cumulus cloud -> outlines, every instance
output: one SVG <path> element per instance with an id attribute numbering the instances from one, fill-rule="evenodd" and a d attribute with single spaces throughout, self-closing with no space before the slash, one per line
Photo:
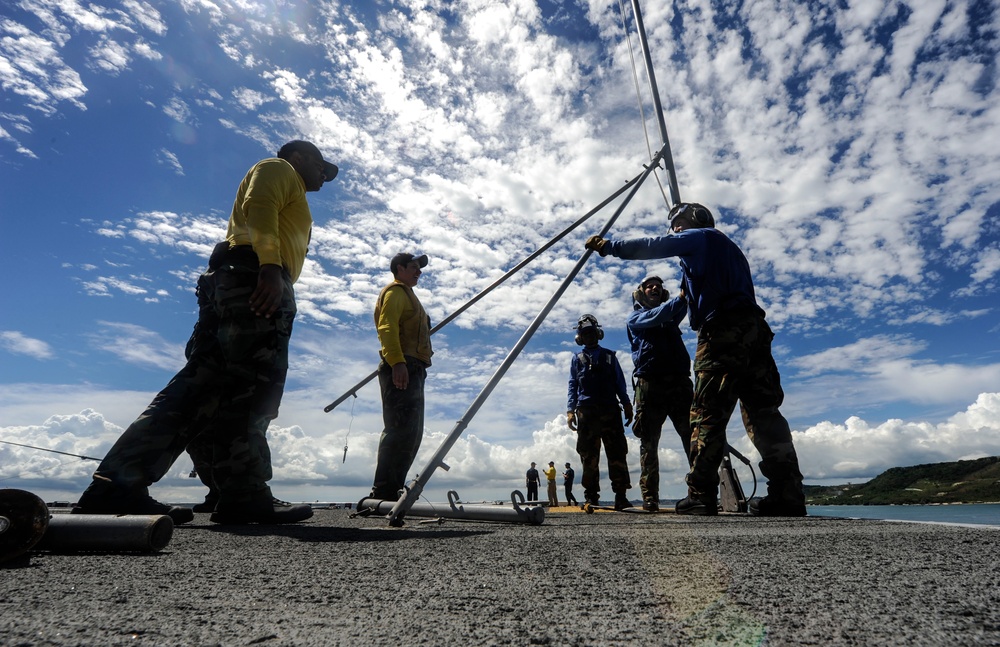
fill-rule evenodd
<path id="1" fill-rule="evenodd" d="M 869 422 L 854 416 L 841 423 L 825 422 L 793 433 L 806 482 L 843 483 L 865 481 L 891 467 L 970 459 L 1000 454 L 1000 393 L 983 393 L 966 409 L 937 424 L 892 420 Z M 327 425 L 310 432 L 297 425 L 273 424 L 268 433 L 275 475 L 271 485 L 278 494 L 299 500 L 354 501 L 364 496 L 370 486 L 380 434 L 357 428 L 372 420 L 362 413 L 360 425 Z M 100 459 L 124 429 L 96 411 L 87 409 L 74 414 L 53 415 L 39 424 L 0 427 L 3 440 L 43 448 L 33 449 L 0 443 L 0 479 L 18 486 L 43 487 L 55 497 L 71 499 L 79 494 L 89 481 L 96 463 L 43 451 L 47 449 Z M 579 469 L 579 459 L 575 452 L 575 434 L 568 429 L 561 414 L 517 442 L 487 440 L 474 433 L 465 433 L 454 445 L 447 458 L 449 471 L 438 471 L 429 481 L 426 493 L 433 500 L 445 500 L 447 490 L 456 490 L 464 500 L 509 500 L 512 490 L 523 489 L 523 474 L 530 462 L 570 462 Z M 685 490 L 686 461 L 672 434 L 666 433 L 660 449 L 661 475 L 665 497 L 681 498 Z M 183 455 L 153 491 L 159 497 L 174 501 L 199 501 L 205 488 L 189 477 L 191 461 Z M 452 429 L 427 430 L 410 478 L 423 469 Z M 741 430 L 732 429 L 729 442 L 753 462 L 760 460 Z M 747 490 L 752 487 L 750 473 L 736 466 Z M 633 482 L 638 482 L 638 465 L 634 459 L 630 464 Z M 630 458 L 638 454 L 637 442 L 630 436 Z"/>

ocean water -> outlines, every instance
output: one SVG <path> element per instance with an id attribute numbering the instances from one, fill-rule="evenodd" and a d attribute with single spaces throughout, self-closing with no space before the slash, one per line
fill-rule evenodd
<path id="1" fill-rule="evenodd" d="M 809 516 L 822 516 L 945 523 L 1000 526 L 1000 503 L 985 504 L 921 505 L 861 505 L 839 506 L 833 505 L 817 506 L 807 506 Z"/>

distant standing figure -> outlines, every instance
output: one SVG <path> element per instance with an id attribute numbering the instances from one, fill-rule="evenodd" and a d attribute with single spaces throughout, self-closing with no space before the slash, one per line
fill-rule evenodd
<path id="1" fill-rule="evenodd" d="M 738 246 L 715 227 L 714 216 L 705 206 L 695 203 L 677 203 L 669 212 L 670 236 L 617 241 L 591 236 L 584 245 L 600 254 L 632 259 L 679 257 L 692 328 L 699 332 L 694 365 L 695 379 L 694 400 L 691 410 L 692 442 L 692 465 L 687 476 L 688 496 L 675 504 L 677 514 L 714 515 L 718 512 L 719 469 L 726 450 L 726 427 L 738 401 L 747 433 L 761 457 L 760 471 L 767 479 L 767 496 L 749 501 L 750 514 L 762 516 L 803 516 L 807 515 L 799 465 L 789 425 L 779 410 L 784 396 L 771 347 L 774 336 L 756 299 L 749 263 Z"/>
<path id="2" fill-rule="evenodd" d="M 627 425 L 631 423 L 633 414 L 622 369 L 614 352 L 599 345 L 598 341 L 605 336 L 596 318 L 588 313 L 579 318 L 575 340 L 584 348 L 572 358 L 568 390 L 567 425 L 578 433 L 577 448 L 583 467 L 582 483 L 586 502 L 598 506 L 600 498 L 600 449 L 603 444 L 608 463 L 608 471 L 615 497 L 615 509 L 623 509 L 631 506 L 626 494 L 631 485 L 626 459 L 627 445 L 622 418 L 623 409 Z"/>
<path id="3" fill-rule="evenodd" d="M 632 350 L 635 419 L 633 423 L 633 433 L 640 442 L 640 463 L 641 475 L 639 483 L 643 498 L 643 510 L 659 511 L 659 468 L 658 451 L 663 423 L 669 417 L 681 441 L 685 458 L 690 463 L 690 409 L 693 397 L 690 356 L 683 342 L 679 324 L 687 313 L 687 305 L 682 295 L 671 300 L 659 276 L 650 275 L 644 279 L 633 293 L 634 309 L 627 321 L 626 326 Z"/>
<path id="4" fill-rule="evenodd" d="M 534 502 L 538 500 L 538 489 L 540 482 L 539 474 L 535 462 L 531 462 L 530 467 L 526 472 L 526 479 L 527 495 L 526 500 Z"/>
<path id="5" fill-rule="evenodd" d="M 288 349 L 296 307 L 293 285 L 304 265 L 313 224 L 306 193 L 318 191 L 338 174 L 336 165 L 326 161 L 314 143 L 298 140 L 285 143 L 275 157 L 262 160 L 249 169 L 238 187 L 225 240 L 216 245 L 197 284 L 199 315 L 183 367 L 124 432 L 103 459 L 73 512 L 88 514 L 167 514 L 178 524 L 194 519 L 192 509 L 167 506 L 151 498 L 147 487 L 161 479 L 188 445 L 201 434 L 202 448 L 199 470 L 211 471 L 210 486 L 217 488 L 219 499 L 210 520 L 218 524 L 293 523 L 313 516 L 310 506 L 277 504 L 267 483 L 273 477 L 266 432 L 270 422 L 277 416 L 288 368 Z"/>
<path id="6" fill-rule="evenodd" d="M 571 464 L 567 462 L 565 465 L 565 469 L 563 473 L 565 494 L 567 502 L 567 505 L 577 506 L 578 502 L 572 492 L 574 481 L 575 473 L 571 466 Z"/>
<path id="7" fill-rule="evenodd" d="M 556 476 L 557 472 L 553 461 L 550 461 L 547 468 L 543 470 L 547 480 L 547 487 L 548 505 L 551 507 L 559 507 L 559 503 L 557 495 Z"/>
<path id="8" fill-rule="evenodd" d="M 430 320 L 413 291 L 428 260 L 427 256 L 399 253 L 390 260 L 389 268 L 395 279 L 383 288 L 376 302 L 374 317 L 380 345 L 378 375 L 381 391 L 384 428 L 379 443 L 376 466 L 370 498 L 384 500 L 397 500 L 421 443 L 424 426 L 424 387 L 427 371 L 431 364 Z"/>

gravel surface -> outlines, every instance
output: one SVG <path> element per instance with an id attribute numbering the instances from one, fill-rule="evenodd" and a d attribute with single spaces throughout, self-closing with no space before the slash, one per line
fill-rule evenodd
<path id="1" fill-rule="evenodd" d="M 310 521 L 290 526 L 218 527 L 199 513 L 193 523 L 177 527 L 167 548 L 156 554 L 56 554 L 37 551 L 0 566 L 0 645 L 351 645 L 964 645 L 1000 645 L 1000 529 L 828 518 L 762 519 L 732 515 L 706 518 L 600 512 L 591 515 L 565 508 L 548 513 L 542 526 L 456 520 L 432 525 L 410 516 L 403 528 L 390 528 L 383 517 L 351 518 L 348 510 L 320 510 Z"/>

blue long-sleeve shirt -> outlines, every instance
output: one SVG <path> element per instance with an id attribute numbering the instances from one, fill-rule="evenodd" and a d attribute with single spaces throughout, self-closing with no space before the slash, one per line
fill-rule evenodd
<path id="1" fill-rule="evenodd" d="M 672 375 L 690 375 L 690 356 L 683 342 L 679 325 L 688 311 L 685 299 L 675 297 L 655 307 L 647 309 L 636 309 L 629 317 L 626 323 L 627 334 L 631 344 L 632 356 L 634 367 L 633 376 L 650 379 Z"/>
<path id="2" fill-rule="evenodd" d="M 720 231 L 710 228 L 694 228 L 662 237 L 641 238 L 621 241 L 609 240 L 606 247 L 611 255 L 621 258 L 642 260 L 673 257 L 678 257 L 690 309 L 690 326 L 696 330 L 719 314 L 739 308 L 754 308 L 764 314 L 756 303 L 754 288 L 748 262 L 739 247 Z"/>
<path id="3" fill-rule="evenodd" d="M 604 406 L 618 408 L 619 402 L 624 406 L 629 400 L 624 374 L 614 352 L 598 345 L 586 347 L 573 356 L 569 378 L 567 411 L 574 411 L 581 406 Z"/>

